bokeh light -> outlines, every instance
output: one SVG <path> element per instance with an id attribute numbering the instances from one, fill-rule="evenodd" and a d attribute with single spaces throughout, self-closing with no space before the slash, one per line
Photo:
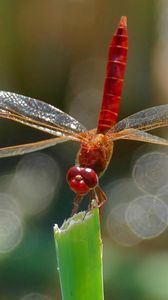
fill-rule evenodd
<path id="1" fill-rule="evenodd" d="M 53 199 L 55 191 L 58 191 L 58 186 L 60 183 L 60 174 L 58 166 L 55 160 L 46 154 L 38 152 L 24 156 L 19 162 L 16 168 L 16 171 L 10 185 L 10 191 L 15 197 L 19 203 L 21 208 L 24 215 L 35 215 L 45 210 L 49 205 Z"/>
<path id="2" fill-rule="evenodd" d="M 48 296 L 40 293 L 31 293 L 26 295 L 23 297 L 19 299 L 21 300 L 51 300 L 53 299 Z"/>
<path id="3" fill-rule="evenodd" d="M 168 184 L 165 185 L 161 187 L 160 186 L 160 190 L 159 188 L 157 192 L 157 197 L 161 199 L 167 204 L 168 204 Z"/>
<path id="4" fill-rule="evenodd" d="M 121 178 L 117 180 L 115 180 L 108 184 L 105 189 L 106 193 L 108 196 L 109 202 L 106 204 L 109 204 L 111 208 L 115 206 L 121 204 L 119 203 L 124 203 L 133 200 L 137 195 L 141 195 L 142 193 L 135 184 L 132 178 L 131 177 L 127 177 L 125 178 Z"/>
<path id="5" fill-rule="evenodd" d="M 18 246 L 22 239 L 23 235 L 23 225 L 21 219 L 13 212 L 9 210 L 4 209 L 0 209 L 0 254 L 4 254 L 9 252 L 13 250 Z"/>
<path id="6" fill-rule="evenodd" d="M 69 113 L 76 118 L 82 123 L 89 129 L 96 127 L 97 123 L 97 118 L 99 110 L 99 106 L 97 104 L 101 102 L 102 95 L 102 91 L 101 87 L 103 83 L 104 65 L 103 61 L 99 58 L 91 57 L 85 60 L 82 60 L 72 67 L 70 73 L 68 87 L 67 96 L 68 100 L 70 98 L 71 100 L 69 108 Z M 81 113 L 82 110 L 82 115 Z"/>
<path id="7" fill-rule="evenodd" d="M 137 195 L 137 194 L 141 195 L 142 194 L 135 184 L 132 178 L 124 178 L 116 180 L 106 186 L 106 191 L 109 200 L 107 204 L 108 207 L 105 208 L 106 212 L 106 227 L 110 238 L 114 239 L 118 243 L 124 246 L 133 246 L 140 242 L 141 238 L 136 236 L 136 234 L 132 232 L 125 219 L 125 215 L 129 201 L 133 200 Z"/>
<path id="8" fill-rule="evenodd" d="M 106 226 L 110 237 L 119 243 L 126 246 L 131 246 L 137 244 L 142 239 L 150 239 L 158 236 L 168 227 L 168 207 L 167 203 L 168 187 L 167 181 L 168 175 L 168 154 L 164 152 L 151 151 L 138 157 L 134 164 L 132 172 L 132 178 L 124 178 L 113 182 L 106 187 L 106 191 L 111 202 L 108 209 Z"/>
<path id="9" fill-rule="evenodd" d="M 19 203 L 15 197 L 14 199 L 14 196 L 6 191 L 7 192 L 2 193 L 1 191 L 0 194 L 0 210 L 4 210 L 3 209 L 11 211 L 20 216 L 22 215 L 22 211 L 20 206 Z M 7 176 L 5 176 L 5 180 L 7 180 Z M 1 185 L 0 187 L 0 192 L 1 190 Z M 12 178 L 10 177 L 9 177 L 10 179 Z M 8 182 L 9 184 L 9 181 Z"/>
<path id="10" fill-rule="evenodd" d="M 168 206 L 161 200 L 151 195 L 146 195 L 137 198 L 130 202 L 127 208 L 125 216 L 128 225 L 135 234 L 140 237 L 146 239 L 153 238 L 160 235 L 167 227 L 168 223 Z"/>
<path id="11" fill-rule="evenodd" d="M 168 172 L 168 156 L 166 153 L 162 152 L 151 152 L 141 156 L 135 163 L 134 165 L 132 174 L 136 184 L 138 187 L 140 189 L 151 194 L 155 195 L 159 189 L 167 184 Z"/>
<path id="12" fill-rule="evenodd" d="M 114 207 L 109 214 L 107 218 L 107 229 L 110 236 L 113 239 L 118 243 L 125 246 L 133 246 L 137 244 L 141 241 L 141 238 L 137 236 L 137 235 L 133 233 L 126 222 L 125 215 L 127 209 L 128 203 L 124 203 L 122 204 L 118 204 L 120 205 Z"/>

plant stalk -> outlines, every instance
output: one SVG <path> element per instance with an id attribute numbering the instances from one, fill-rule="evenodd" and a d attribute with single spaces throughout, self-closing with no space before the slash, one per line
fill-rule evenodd
<path id="1" fill-rule="evenodd" d="M 84 212 L 81 212 L 64 222 L 60 230 L 56 224 L 54 227 L 54 235 L 56 247 L 57 261 L 58 269 L 60 280 L 62 296 L 62 300 L 103 300 L 104 298 L 103 293 L 102 262 L 102 244 L 100 232 L 100 228 L 99 211 L 97 207 L 88 213 Z"/>

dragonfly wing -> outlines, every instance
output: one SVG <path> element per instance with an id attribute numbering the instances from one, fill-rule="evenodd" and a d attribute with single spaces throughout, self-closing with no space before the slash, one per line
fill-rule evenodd
<path id="1" fill-rule="evenodd" d="M 73 140 L 71 138 L 65 137 L 59 137 L 57 138 L 53 138 L 41 141 L 25 144 L 14 146 L 12 146 L 0 148 L 0 158 L 14 156 L 21 155 L 44 149 L 69 140 Z"/>
<path id="2" fill-rule="evenodd" d="M 125 130 L 118 132 L 120 133 L 115 133 L 111 135 L 112 139 L 112 141 L 118 140 L 119 139 L 123 139 L 132 140 L 144 142 L 156 144 L 168 146 L 168 140 L 165 139 L 148 133 L 146 132 L 135 129 L 127 129 Z"/>
<path id="3" fill-rule="evenodd" d="M 47 132 L 53 134 L 57 136 L 63 135 L 67 135 L 70 133 L 75 133 L 87 131 L 85 127 L 72 117 L 51 105 L 39 100 L 33 99 L 32 98 L 10 92 L 0 91 L 0 117 L 5 118 L 11 119 L 24 124 Z"/>
<path id="4" fill-rule="evenodd" d="M 130 128 L 147 131 L 150 130 L 160 127 L 163 127 L 168 126 L 168 104 L 164 105 L 162 105 L 149 108 L 136 113 L 122 120 L 115 125 L 108 133 L 113 132 L 119 132 L 125 129 Z"/>

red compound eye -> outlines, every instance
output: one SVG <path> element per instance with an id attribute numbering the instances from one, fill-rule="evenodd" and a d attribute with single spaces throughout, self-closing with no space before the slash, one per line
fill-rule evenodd
<path id="1" fill-rule="evenodd" d="M 75 167 L 70 168 L 67 173 L 67 180 L 70 187 L 75 193 L 80 194 L 85 194 L 91 189 L 95 187 L 98 183 L 98 177 L 94 170 L 93 170 L 90 168 L 86 168 L 74 166 Z"/>

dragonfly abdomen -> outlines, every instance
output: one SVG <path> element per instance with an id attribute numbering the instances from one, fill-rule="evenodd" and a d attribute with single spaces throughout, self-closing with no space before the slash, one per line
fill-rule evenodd
<path id="1" fill-rule="evenodd" d="M 108 60 L 106 70 L 106 76 L 104 86 L 104 91 L 101 109 L 99 117 L 97 133 L 106 133 L 116 122 L 118 115 L 121 95 L 123 83 L 123 79 L 125 71 L 127 57 L 128 43 L 128 37 L 126 21 L 126 17 L 122 17 L 120 21 L 119 26 L 116 31 L 112 39 L 109 49 Z"/>

